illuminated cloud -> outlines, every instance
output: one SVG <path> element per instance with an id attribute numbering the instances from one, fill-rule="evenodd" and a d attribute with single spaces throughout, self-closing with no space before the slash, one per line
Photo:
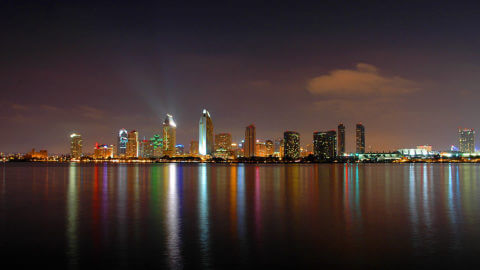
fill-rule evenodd
<path id="1" fill-rule="evenodd" d="M 307 88 L 310 93 L 326 98 L 354 99 L 363 98 L 388 97 L 406 94 L 419 90 L 417 84 L 413 81 L 396 76 L 385 76 L 379 73 L 378 69 L 373 65 L 362 63 L 358 63 L 355 69 L 340 69 L 331 71 L 329 74 L 316 77 L 308 81 Z"/>

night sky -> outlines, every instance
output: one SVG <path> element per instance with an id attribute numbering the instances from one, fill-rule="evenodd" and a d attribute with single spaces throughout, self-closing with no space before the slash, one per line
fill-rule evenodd
<path id="1" fill-rule="evenodd" d="M 210 111 L 216 132 L 230 132 L 236 141 L 243 139 L 245 126 L 254 123 L 257 128 L 257 138 L 265 139 L 281 137 L 286 129 L 301 132 L 301 145 L 311 144 L 313 131 L 336 129 L 338 123 L 343 122 L 347 130 L 347 151 L 354 150 L 354 124 L 361 121 L 365 125 L 367 150 L 377 151 L 411 147 L 429 143 L 438 151 L 457 143 L 457 127 L 480 128 L 480 108 L 477 104 L 480 97 L 480 5 L 421 1 L 369 1 L 365 3 L 334 1 L 312 4 L 267 2 L 252 4 L 227 5 L 223 4 L 172 5 L 116 1 L 100 3 L 90 1 L 1 1 L 0 8 L 0 131 L 0 152 L 27 152 L 32 148 L 47 149 L 52 153 L 68 153 L 69 133 L 78 132 L 84 136 L 84 152 L 92 152 L 94 142 L 113 144 L 119 128 L 138 129 L 141 138 L 159 133 L 166 113 L 172 113 L 177 123 L 177 142 L 186 145 L 198 136 L 198 123 L 203 107 Z"/>

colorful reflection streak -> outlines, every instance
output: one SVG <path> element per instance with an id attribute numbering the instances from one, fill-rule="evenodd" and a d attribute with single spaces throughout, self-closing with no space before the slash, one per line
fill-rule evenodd
<path id="1" fill-rule="evenodd" d="M 80 169 L 78 165 L 74 163 L 70 163 L 69 167 L 68 178 L 67 205 L 67 215 L 66 213 L 67 221 L 66 237 L 67 239 L 67 258 L 69 266 L 72 267 L 76 266 L 78 264 L 79 256 L 78 251 L 79 253 L 78 240 L 79 242 L 78 227 L 79 197 L 78 193 L 79 177 L 79 173 Z"/>

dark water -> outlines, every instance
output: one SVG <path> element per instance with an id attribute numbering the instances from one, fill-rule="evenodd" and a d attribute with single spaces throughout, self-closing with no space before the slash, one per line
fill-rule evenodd
<path id="1" fill-rule="evenodd" d="M 458 164 L 283 165 L 215 165 L 155 164 L 151 165 L 63 164 L 17 164 L 6 164 L 0 187 L 0 260 L 3 266 L 13 263 L 85 268 L 104 265 L 125 267 L 186 268 L 245 268 L 262 265 L 289 267 L 311 267 L 326 266 L 330 268 L 361 267 L 426 266 L 465 266 L 477 263 L 480 249 L 480 166 L 475 164 Z"/>

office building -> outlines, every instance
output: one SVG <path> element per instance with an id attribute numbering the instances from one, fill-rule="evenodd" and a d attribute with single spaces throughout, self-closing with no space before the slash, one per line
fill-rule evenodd
<path id="1" fill-rule="evenodd" d="M 138 157 L 139 144 L 138 141 L 138 132 L 134 130 L 128 133 L 128 134 L 126 146 L 126 152 L 125 156 L 128 158 L 134 158 Z"/>
<path id="2" fill-rule="evenodd" d="M 464 128 L 466 129 L 460 129 L 458 130 L 459 138 L 459 151 L 465 153 L 474 153 L 475 151 L 475 133 L 474 129 L 470 129 Z"/>
<path id="3" fill-rule="evenodd" d="M 220 133 L 215 135 L 215 151 L 222 150 L 227 151 L 231 151 L 232 137 L 230 133 Z"/>
<path id="4" fill-rule="evenodd" d="M 205 108 L 202 113 L 202 115 L 199 122 L 199 154 L 202 155 L 212 155 L 214 151 L 213 124 L 209 113 Z"/>
<path id="5" fill-rule="evenodd" d="M 117 155 L 120 157 L 125 157 L 126 155 L 126 151 L 128 139 L 128 133 L 126 129 L 120 129 L 118 136 L 117 145 Z"/>
<path id="6" fill-rule="evenodd" d="M 365 127 L 360 123 L 358 124 L 356 124 L 356 153 L 360 153 L 361 154 L 365 153 Z"/>
<path id="7" fill-rule="evenodd" d="M 319 132 L 313 132 L 314 156 L 320 160 L 325 161 L 331 161 L 335 159 L 337 152 L 337 135 L 335 130 Z"/>
<path id="8" fill-rule="evenodd" d="M 266 157 L 266 147 L 265 142 L 258 140 L 257 139 L 255 146 L 255 156 L 260 157 Z"/>
<path id="9" fill-rule="evenodd" d="M 337 147 L 338 152 L 338 156 L 343 156 L 345 153 L 345 127 L 341 122 L 338 126 L 338 132 L 337 136 L 338 149 Z"/>
<path id="10" fill-rule="evenodd" d="M 152 145 L 153 149 L 153 157 L 162 157 L 163 155 L 163 137 L 158 134 L 156 134 L 151 138 L 150 139 L 150 144 Z"/>
<path id="11" fill-rule="evenodd" d="M 154 147 L 151 140 L 144 139 L 140 142 L 139 157 L 145 158 L 149 158 L 154 157 Z"/>
<path id="12" fill-rule="evenodd" d="M 76 159 L 77 159 L 81 158 L 82 154 L 82 143 L 83 143 L 81 134 L 73 133 L 70 136 L 70 157 Z"/>
<path id="13" fill-rule="evenodd" d="M 273 156 L 274 152 L 274 144 L 272 140 L 266 140 L 265 143 L 266 152 L 266 156 Z"/>
<path id="14" fill-rule="evenodd" d="M 172 116 L 173 115 L 167 114 L 166 118 L 163 123 L 162 127 L 163 133 L 163 145 L 164 155 L 173 156 L 175 155 L 176 149 L 175 150 L 176 144 L 176 124 Z"/>
<path id="15" fill-rule="evenodd" d="M 288 131 L 284 132 L 284 157 L 285 159 L 294 160 L 298 159 L 300 156 L 300 135 L 298 132 L 292 131 Z"/>
<path id="16" fill-rule="evenodd" d="M 113 145 L 109 146 L 106 144 L 98 145 L 98 143 L 97 143 L 94 150 L 94 156 L 92 156 L 96 159 L 104 159 L 113 158 Z"/>
<path id="17" fill-rule="evenodd" d="M 254 125 L 253 124 L 246 127 L 244 145 L 243 143 L 244 155 L 246 157 L 254 157 L 256 153 L 255 154 L 256 138 L 256 129 Z"/>

